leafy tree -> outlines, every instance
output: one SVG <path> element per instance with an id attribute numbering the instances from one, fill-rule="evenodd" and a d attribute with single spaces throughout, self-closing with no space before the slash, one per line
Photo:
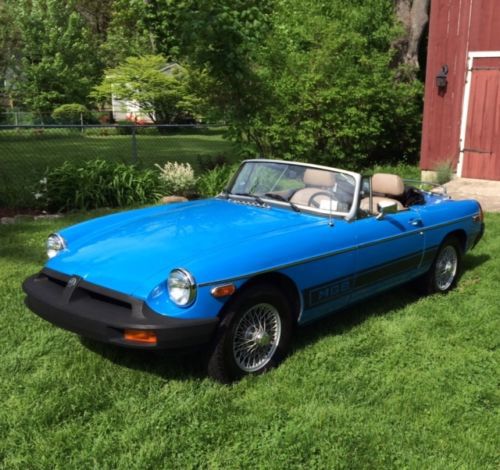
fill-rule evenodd
<path id="1" fill-rule="evenodd" d="M 100 53 L 105 63 L 109 67 L 113 67 L 125 61 L 127 57 L 155 54 L 157 50 L 154 36 L 148 28 L 147 24 L 149 12 L 147 2 L 143 0 L 113 0 L 109 13 L 109 23 L 106 32 L 105 40 L 100 45 Z"/>
<path id="2" fill-rule="evenodd" d="M 353 166 L 404 159 L 409 162 L 416 158 L 419 141 L 422 85 L 415 79 L 415 49 L 422 27 L 415 32 L 397 21 L 396 12 L 402 18 L 423 18 L 427 0 L 242 0 L 33 0 L 0 0 L 0 23 L 3 2 L 9 4 L 16 14 L 13 31 L 20 30 L 21 48 L 13 56 L 21 58 L 17 65 L 17 97 L 27 107 L 44 112 L 64 103 L 87 104 L 88 93 L 101 79 L 105 63 L 107 76 L 91 95 L 95 98 L 110 100 L 112 86 L 116 97 L 136 102 L 158 122 L 177 122 L 199 111 L 202 95 L 214 114 L 226 120 L 233 137 L 261 155 L 303 159 Z M 167 61 L 185 64 L 172 75 L 164 74 L 160 69 Z M 5 36 L 0 30 L 0 50 L 4 50 Z"/>
<path id="3" fill-rule="evenodd" d="M 401 60 L 405 63 L 413 65 L 416 72 L 420 67 L 420 76 L 426 74 L 424 69 L 425 63 L 420 63 L 422 57 L 420 57 L 422 46 L 427 48 L 427 28 L 429 20 L 429 16 L 430 0 L 394 0 L 396 13 L 399 20 L 405 30 L 405 34 L 400 37 L 396 46 L 399 52 Z"/>
<path id="4" fill-rule="evenodd" d="M 44 0 L 20 0 L 14 3 L 15 23 L 19 31 L 22 43 L 19 73 L 17 77 L 16 97 L 20 103 L 29 109 L 42 113 L 51 111 L 55 107 L 61 104 L 71 102 L 85 104 L 91 88 L 98 80 L 100 73 L 100 65 L 95 55 L 96 45 L 94 39 L 80 14 L 75 10 L 74 1 Z"/>
<path id="5" fill-rule="evenodd" d="M 299 158 L 338 165 L 358 167 L 384 161 L 414 160 L 417 156 L 420 126 L 421 84 L 413 79 L 406 81 L 403 69 L 393 65 L 394 53 L 392 43 L 400 33 L 394 18 L 392 2 L 385 0 L 357 0 L 346 4 L 341 0 L 333 0 L 326 4 L 318 0 L 282 0 L 277 5 L 274 18 L 274 29 L 257 60 L 260 78 L 270 86 L 272 99 L 262 112 L 255 113 L 249 120 L 248 126 L 265 154 L 287 158 Z"/>
<path id="6" fill-rule="evenodd" d="M 172 20 L 176 18 L 180 11 L 184 11 L 185 6 L 182 1 L 174 0 L 143 0 L 144 10 L 144 15 L 143 17 L 144 25 L 148 30 L 150 39 L 153 49 L 156 53 L 160 53 L 172 61 L 178 61 L 181 57 L 179 54 L 179 43 L 176 32 L 173 27 L 176 23 Z"/>
<path id="7" fill-rule="evenodd" d="M 169 0 L 155 0 L 164 5 L 163 25 L 179 39 L 180 52 L 208 75 L 206 94 L 230 124 L 230 133 L 243 143 L 249 142 L 261 155 L 303 159 L 360 167 L 372 161 L 411 160 L 416 157 L 419 139 L 421 98 L 421 85 L 408 70 L 397 65 L 393 45 L 402 32 L 397 23 L 392 0 L 331 0 L 327 2 L 320 0 L 218 0 L 173 2 Z"/>
<path id="8" fill-rule="evenodd" d="M 8 5 L 4 0 L 0 0 L 0 112 L 3 112 L 3 105 L 6 104 L 9 98 L 9 89 L 10 77 L 13 73 L 13 69 L 15 66 L 15 59 L 17 50 L 19 46 L 19 37 L 17 29 L 12 26 L 13 20 L 12 12 Z"/>
<path id="9" fill-rule="evenodd" d="M 161 23 L 156 29 L 157 41 L 164 53 L 178 52 L 199 69 L 207 73 L 206 87 L 203 92 L 210 102 L 220 110 L 223 117 L 240 124 L 244 123 L 264 106 L 268 93 L 266 84 L 259 75 L 257 69 L 256 58 L 265 44 L 266 38 L 271 30 L 271 14 L 274 0 L 185 0 L 178 2 L 171 0 L 152 0 L 147 3 L 155 10 L 150 16 L 150 23 L 155 19 Z M 166 40 L 161 39 L 161 26 Z"/>
<path id="10" fill-rule="evenodd" d="M 169 69 L 165 71 L 166 62 L 164 57 L 159 55 L 150 55 L 139 57 L 128 57 L 124 63 L 114 68 L 106 70 L 105 77 L 100 85 L 94 88 L 92 95 L 98 101 L 109 101 L 112 95 L 117 99 L 136 103 L 144 114 L 148 115 L 152 121 L 159 124 L 176 123 L 193 118 L 201 104 L 201 100 L 194 95 L 191 90 L 192 76 L 187 68 L 174 64 Z"/>
<path id="11" fill-rule="evenodd" d="M 75 8 L 84 19 L 92 34 L 97 36 L 101 42 L 105 41 L 113 12 L 113 7 L 117 0 L 75 0 Z"/>

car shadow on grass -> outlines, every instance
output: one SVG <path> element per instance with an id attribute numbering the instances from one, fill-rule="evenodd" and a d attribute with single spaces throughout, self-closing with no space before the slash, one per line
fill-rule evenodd
<path id="1" fill-rule="evenodd" d="M 413 284 L 409 283 L 385 292 L 355 304 L 313 323 L 299 328 L 293 340 L 290 355 L 327 336 L 345 334 L 369 318 L 392 314 L 421 299 L 422 295 Z M 196 351 L 151 351 L 125 348 L 101 343 L 85 338 L 81 338 L 82 345 L 91 351 L 120 366 L 156 375 L 165 380 L 202 380 L 206 378 L 206 362 L 207 352 L 204 348 Z M 464 259 L 463 265 L 465 272 L 474 269 L 488 261 L 491 257 L 485 254 L 468 254 Z"/>
<path id="2" fill-rule="evenodd" d="M 81 336 L 80 340 L 82 345 L 89 350 L 97 354 L 115 364 L 126 368 L 156 375 L 166 380 L 201 380 L 206 378 L 206 374 L 203 359 L 207 355 L 203 350 L 195 351 L 177 351 L 147 350 L 131 349 L 98 342 Z"/>
<path id="3" fill-rule="evenodd" d="M 487 254 L 473 254 L 469 253 L 464 257 L 463 264 L 463 270 L 462 274 L 477 267 L 490 260 L 491 256 Z"/>

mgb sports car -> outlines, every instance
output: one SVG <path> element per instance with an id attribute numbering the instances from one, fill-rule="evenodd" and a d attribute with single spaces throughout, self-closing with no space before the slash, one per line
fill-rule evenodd
<path id="1" fill-rule="evenodd" d="M 209 375 L 222 382 L 230 382 L 246 374 L 262 373 L 284 359 L 296 327 L 318 320 L 363 299 L 412 280 L 428 293 L 444 293 L 453 288 L 459 276 L 463 255 L 479 241 L 484 231 L 483 213 L 478 202 L 473 200 L 452 200 L 442 191 L 431 186 L 419 188 L 392 174 L 376 174 L 367 178 L 356 172 L 302 163 L 257 159 L 243 162 L 225 190 L 215 198 L 139 209 L 113 214 L 71 226 L 49 236 L 47 243 L 48 260 L 44 268 L 23 283 L 27 306 L 41 317 L 58 326 L 94 340 L 132 348 L 173 349 L 195 348 L 205 357 Z"/>

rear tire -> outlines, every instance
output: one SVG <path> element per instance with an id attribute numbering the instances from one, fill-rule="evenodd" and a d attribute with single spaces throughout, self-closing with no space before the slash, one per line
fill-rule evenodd
<path id="1" fill-rule="evenodd" d="M 219 382 L 230 383 L 246 375 L 260 374 L 278 365 L 287 354 L 292 337 L 293 323 L 290 306 L 284 294 L 274 286 L 262 285 L 255 285 L 245 290 L 240 294 L 228 305 L 214 341 L 209 353 L 208 366 L 208 375 Z"/>
<path id="2" fill-rule="evenodd" d="M 463 250 L 457 238 L 453 237 L 449 237 L 442 242 L 435 259 L 429 271 L 424 275 L 422 285 L 425 294 L 442 293 L 446 293 L 455 287 L 461 272 L 462 264 Z"/>

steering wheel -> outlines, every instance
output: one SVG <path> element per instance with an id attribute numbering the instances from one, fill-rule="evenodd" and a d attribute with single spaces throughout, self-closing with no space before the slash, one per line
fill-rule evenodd
<path id="1" fill-rule="evenodd" d="M 321 196 L 325 196 L 330 200 L 337 202 L 337 200 L 332 193 L 331 193 L 324 191 L 317 191 L 309 198 L 308 205 L 317 208 L 321 207 L 320 206 L 320 201 L 316 201 L 316 197 L 317 198 Z"/>

